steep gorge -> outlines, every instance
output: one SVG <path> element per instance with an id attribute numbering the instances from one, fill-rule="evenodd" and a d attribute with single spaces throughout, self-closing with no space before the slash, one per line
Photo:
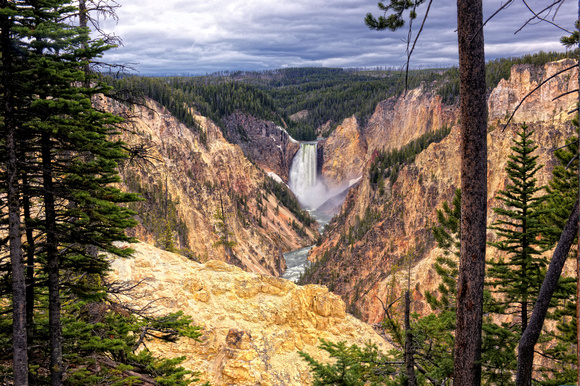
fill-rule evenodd
<path id="1" fill-rule="evenodd" d="M 315 262 L 304 282 L 323 284 L 342 297 L 351 312 L 369 323 L 379 322 L 384 317 L 383 302 L 402 290 L 404 273 L 410 263 L 416 312 L 428 312 L 428 308 L 422 300 L 424 290 L 436 288 L 437 276 L 431 265 L 438 254 L 430 229 L 436 222 L 436 211 L 444 201 L 451 201 L 455 190 L 459 185 L 459 130 L 455 108 L 442 105 L 439 98 L 419 89 L 410 91 L 405 98 L 387 100 L 379 105 L 367 126 L 359 129 L 366 147 L 360 184 L 350 192 L 340 213 L 328 226 L 320 243 L 312 250 L 309 258 Z M 510 80 L 502 80 L 489 97 L 488 225 L 497 218 L 490 208 L 499 205 L 495 194 L 507 184 L 507 177 L 504 170 L 515 133 L 523 122 L 528 123 L 535 132 L 532 139 L 538 144 L 539 163 L 545 165 L 538 177 L 540 184 L 545 184 L 554 165 L 552 150 L 563 144 L 565 139 L 573 134 L 568 112 L 574 109 L 576 101 L 574 94 L 552 101 L 555 97 L 577 87 L 577 71 L 562 75 L 551 81 L 526 100 L 508 127 L 503 129 L 507 116 L 525 95 L 543 80 L 560 70 L 571 65 L 571 61 L 560 61 L 537 68 L 526 65 L 512 67 Z M 383 194 L 369 179 L 369 165 L 379 149 L 399 148 L 427 132 L 438 129 L 444 125 L 452 126 L 451 133 L 441 142 L 432 144 L 415 158 L 414 162 L 401 168 L 394 183 L 387 181 Z M 346 164 L 351 155 L 341 151 L 329 158 L 329 163 Z M 498 253 L 490 249 L 488 256 L 494 258 Z M 490 231 L 488 241 L 495 237 Z"/>
<path id="2" fill-rule="evenodd" d="M 142 106 L 126 106 L 109 99 L 103 99 L 99 102 L 106 110 L 129 117 L 123 128 L 121 138 L 130 147 L 146 150 L 144 159 L 137 158 L 122 165 L 121 172 L 125 189 L 140 193 L 145 200 L 132 206 L 138 213 L 137 217 L 140 223 L 133 235 L 139 239 L 172 250 L 178 250 L 198 261 L 219 260 L 234 264 L 248 271 L 278 276 L 286 269 L 282 253 L 312 244 L 318 235 L 314 227 L 304 226 L 291 210 L 283 205 L 269 187 L 270 183 L 266 174 L 245 157 L 241 149 L 225 140 L 220 129 L 208 119 L 196 113 L 195 118 L 205 136 L 205 142 L 199 135 L 178 121 L 162 106 L 149 100 Z"/>

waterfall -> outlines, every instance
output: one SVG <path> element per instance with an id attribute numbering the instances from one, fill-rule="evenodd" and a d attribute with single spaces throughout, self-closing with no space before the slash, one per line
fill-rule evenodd
<path id="1" fill-rule="evenodd" d="M 305 142 L 300 144 L 300 147 L 293 160 L 290 171 L 289 182 L 290 189 L 294 192 L 301 204 L 308 209 L 315 209 L 326 200 L 327 192 L 326 188 L 323 182 L 318 180 L 317 175 L 317 142 Z"/>

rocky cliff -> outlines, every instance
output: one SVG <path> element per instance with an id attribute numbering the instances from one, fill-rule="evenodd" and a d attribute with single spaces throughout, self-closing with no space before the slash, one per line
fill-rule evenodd
<path id="1" fill-rule="evenodd" d="M 348 310 L 369 323 L 380 322 L 384 314 L 381 302 L 401 290 L 401 268 L 411 266 L 415 300 L 414 312 L 429 312 L 422 299 L 424 289 L 433 289 L 437 283 L 437 276 L 431 266 L 438 253 L 430 229 L 436 222 L 436 211 L 444 201 L 451 201 L 460 179 L 459 128 L 456 124 L 442 142 L 432 144 L 415 158 L 414 162 L 402 168 L 393 184 L 387 183 L 383 193 L 369 182 L 368 169 L 363 170 L 363 181 L 349 193 L 341 212 L 327 228 L 320 244 L 311 251 L 310 259 L 317 262 L 307 278 L 307 282 L 324 284 L 341 296 L 348 305 Z M 541 81 L 560 70 L 569 66 L 569 61 L 548 64 L 538 69 L 528 66 L 517 66 L 512 69 L 510 80 L 501 82 L 489 97 L 490 124 L 488 138 L 488 224 L 497 218 L 490 208 L 500 205 L 494 196 L 507 185 L 505 168 L 512 141 L 521 123 L 527 122 L 534 131 L 533 139 L 538 145 L 539 163 L 546 165 L 538 175 L 539 184 L 545 184 L 554 165 L 552 150 L 563 144 L 566 138 L 573 134 L 568 113 L 576 106 L 576 95 L 568 95 L 554 102 L 553 97 L 577 88 L 577 71 L 562 75 L 548 83 L 545 90 L 525 101 L 509 127 L 504 130 L 502 124 L 524 95 Z M 373 157 L 373 149 L 402 146 L 410 138 L 416 138 L 423 132 L 437 129 L 443 124 L 454 124 L 456 113 L 452 108 L 442 106 L 435 96 L 421 95 L 418 89 L 408 94 L 409 101 L 388 100 L 378 107 L 373 122 L 362 132 L 370 135 L 367 139 L 367 161 Z M 495 252 L 490 247 L 488 254 L 492 259 Z M 493 241 L 494 235 L 490 231 L 488 239 Z"/>
<path id="2" fill-rule="evenodd" d="M 343 121 L 333 132 L 328 138 L 319 142 L 319 148 L 322 153 L 322 161 L 321 174 L 326 184 L 330 189 L 334 189 L 345 186 L 351 180 L 358 178 L 362 173 L 364 164 L 364 160 L 367 150 L 367 143 L 362 133 L 356 118 L 353 116 Z"/>
<path id="3" fill-rule="evenodd" d="M 299 148 L 299 144 L 290 137 L 286 131 L 276 125 L 272 122 L 264 121 L 240 112 L 237 112 L 224 119 L 225 130 L 227 139 L 231 143 L 239 145 L 246 156 L 253 161 L 262 169 L 267 172 L 272 172 L 281 177 L 284 182 L 288 183 L 289 173 L 293 158 Z"/>
<path id="4" fill-rule="evenodd" d="M 147 342 L 148 349 L 167 357 L 187 356 L 183 366 L 194 371 L 200 371 L 202 380 L 210 381 L 212 385 L 307 385 L 312 382 L 307 364 L 298 356 L 298 351 L 303 350 L 321 361 L 326 357 L 318 348 L 320 338 L 333 341 L 345 341 L 362 345 L 372 341 L 383 351 L 389 348 L 371 327 L 345 312 L 345 305 L 338 296 L 328 292 L 327 288 L 314 285 L 298 286 L 291 282 L 266 275 L 249 273 L 220 261 L 211 260 L 203 264 L 193 262 L 182 256 L 157 249 L 150 245 L 139 243 L 130 246 L 136 250 L 133 258 L 112 260 L 112 279 L 134 282 L 143 281 L 134 297 L 125 297 L 120 300 L 141 306 L 150 302 L 161 313 L 181 311 L 192 317 L 195 324 L 203 327 L 203 335 L 199 342 L 184 337 L 176 343 Z"/>
<path id="5" fill-rule="evenodd" d="M 178 249 L 199 261 L 219 260 L 229 262 L 250 271 L 279 276 L 286 266 L 282 253 L 312 244 L 317 235 L 316 229 L 303 226 L 296 216 L 279 201 L 268 183 L 266 174 L 245 157 L 240 147 L 226 141 L 218 127 L 205 117 L 196 114 L 198 130 L 191 130 L 171 116 L 165 108 L 151 101 L 142 106 L 125 106 L 108 99 L 102 99 L 99 103 L 109 111 L 129 117 L 123 128 L 121 139 L 140 156 L 124 164 L 121 171 L 125 188 L 140 193 L 146 200 L 134 205 L 140 225 L 135 231 L 135 237 L 168 249 Z"/>
<path id="6" fill-rule="evenodd" d="M 360 127 L 355 117 L 345 119 L 342 124 L 337 127 L 327 139 L 321 141 L 324 162 L 321 169 L 321 174 L 326 184 L 332 188 L 346 185 L 349 181 L 362 175 L 364 167 L 376 150 L 385 150 L 398 149 L 428 132 L 447 126 L 452 127 L 457 121 L 457 112 L 453 107 L 444 105 L 440 97 L 430 92 L 425 92 L 423 87 L 408 91 L 404 96 L 392 97 L 379 103 L 365 127 Z"/>

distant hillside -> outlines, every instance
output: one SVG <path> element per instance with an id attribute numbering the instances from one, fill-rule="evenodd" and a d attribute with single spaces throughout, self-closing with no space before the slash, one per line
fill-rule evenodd
<path id="1" fill-rule="evenodd" d="M 210 118 L 224 130 L 224 120 L 239 112 L 267 121 L 271 121 L 285 128 L 296 140 L 313 140 L 319 135 L 327 136 L 346 118 L 355 116 L 360 125 L 365 125 L 379 102 L 405 92 L 405 75 L 403 71 L 388 69 L 361 69 L 311 68 L 292 68 L 254 72 L 220 72 L 204 76 L 184 77 L 145 77 L 133 76 L 110 80 L 115 87 L 135 90 L 163 105 L 185 124 L 196 125 L 188 109 L 194 109 L 202 115 Z M 423 69 L 410 71 L 407 83 L 408 90 L 425 84 L 429 90 L 441 96 L 444 103 L 449 105 L 457 102 L 459 95 L 459 81 L 457 67 L 448 69 Z M 501 79 L 508 79 L 513 64 L 529 64 L 540 65 L 567 57 L 577 57 L 576 53 L 541 52 L 517 58 L 503 58 L 488 62 L 487 70 L 487 82 L 490 90 L 496 86 Z"/>

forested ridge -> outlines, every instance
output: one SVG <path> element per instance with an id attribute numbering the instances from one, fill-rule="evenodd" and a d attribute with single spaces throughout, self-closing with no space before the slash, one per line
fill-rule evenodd
<path id="1" fill-rule="evenodd" d="M 160 358 L 147 349 L 146 342 L 153 337 L 175 342 L 179 336 L 200 337 L 199 331 L 183 313 L 153 314 L 148 307 L 135 307 L 115 295 L 130 295 L 137 283 L 115 282 L 109 279 L 110 256 L 130 257 L 132 250 L 117 243 L 136 241 L 124 232 L 137 224 L 127 206 L 141 199 L 138 195 L 120 191 L 118 166 L 129 159 L 129 147 L 117 139 L 123 128 L 123 117 L 96 108 L 93 102 L 102 95 L 116 97 L 109 86 L 98 80 L 90 65 L 112 47 L 101 40 L 90 40 L 85 13 L 69 0 L 51 0 L 31 2 L 5 0 L 1 4 L 0 21 L 0 239 L 0 383 L 19 386 L 36 385 L 152 384 L 185 385 L 193 382 L 192 373 L 179 366 L 184 358 Z"/>
<path id="2" fill-rule="evenodd" d="M 360 125 L 364 126 L 379 102 L 394 96 L 402 95 L 405 91 L 405 75 L 403 71 L 378 69 L 360 69 L 312 68 L 291 68 L 258 72 L 222 72 L 203 76 L 185 77 L 142 77 L 138 76 L 108 77 L 108 82 L 117 88 L 136 91 L 161 103 L 174 115 L 193 130 L 197 130 L 190 108 L 210 118 L 223 129 L 222 119 L 238 110 L 261 119 L 272 121 L 285 128 L 296 140 L 312 140 L 321 135 L 326 137 L 346 118 L 355 115 Z M 410 70 L 406 89 L 411 89 L 424 85 L 427 90 L 440 95 L 446 104 L 458 103 L 459 96 L 459 73 L 457 68 Z M 548 62 L 568 57 L 573 57 L 574 53 L 541 52 L 520 57 L 496 59 L 487 63 L 486 79 L 488 90 L 494 88 L 500 80 L 509 78 L 511 67 L 515 64 L 525 64 L 542 65 Z M 304 111 L 303 116 L 293 119 L 289 117 Z"/>

